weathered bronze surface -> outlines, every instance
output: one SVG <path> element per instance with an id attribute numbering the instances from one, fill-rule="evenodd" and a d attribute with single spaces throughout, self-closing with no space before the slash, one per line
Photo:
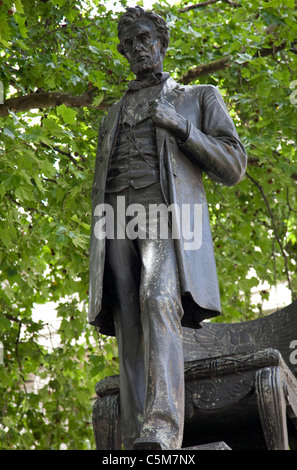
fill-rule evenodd
<path id="1" fill-rule="evenodd" d="M 203 171 L 216 182 L 231 186 L 236 184 L 243 178 L 246 167 L 246 153 L 218 89 L 212 86 L 179 86 L 162 68 L 169 40 L 168 27 L 161 17 L 137 7 L 128 9 L 119 22 L 119 50 L 128 61 L 136 77 L 129 85 L 122 99 L 113 106 L 103 120 L 100 128 L 92 197 L 93 214 L 91 231 L 90 256 L 89 321 L 104 334 L 116 335 L 119 348 L 121 401 L 121 423 L 122 439 L 125 449 L 158 448 L 171 450 L 182 446 L 184 419 L 184 367 L 181 326 L 198 329 L 201 321 L 219 314 L 221 307 L 208 213 L 208 209 L 202 178 Z M 190 250 L 186 236 L 174 237 L 174 223 L 168 223 L 168 238 L 152 237 L 144 231 L 144 236 L 131 237 L 127 231 L 132 216 L 126 210 L 133 204 L 140 204 L 147 211 L 151 204 L 179 207 L 200 205 L 201 213 L 200 225 L 202 245 Z M 100 238 L 96 235 L 98 218 L 96 208 L 105 202 L 116 213 L 114 230 L 117 235 L 124 227 L 124 236 Z M 190 227 L 195 227 L 195 211 L 190 211 Z M 120 210 L 117 204 L 120 196 L 124 204 Z M 119 222 L 123 210 L 125 214 L 124 222 Z"/>

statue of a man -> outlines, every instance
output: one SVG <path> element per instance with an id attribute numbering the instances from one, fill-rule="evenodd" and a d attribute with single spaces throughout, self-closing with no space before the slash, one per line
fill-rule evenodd
<path id="1" fill-rule="evenodd" d="M 101 122 L 92 195 L 93 212 L 90 249 L 89 323 L 98 326 L 101 334 L 116 335 L 120 362 L 120 399 L 122 439 L 125 449 L 178 449 L 182 446 L 184 418 L 184 369 L 182 339 L 182 327 L 201 328 L 200 321 L 220 314 L 220 300 L 208 213 L 208 208 L 202 180 L 203 171 L 216 182 L 231 186 L 237 184 L 244 175 L 246 167 L 246 153 L 218 89 L 210 85 L 180 86 L 163 69 L 163 62 L 169 42 L 168 28 L 164 19 L 154 13 L 136 7 L 127 9 L 118 23 L 119 50 L 128 61 L 136 79 L 129 83 L 127 91 L 119 102 L 113 105 Z M 162 206 L 181 210 L 190 206 L 187 217 L 174 217 L 173 211 L 166 224 L 167 236 L 161 236 L 159 229 L 152 234 L 148 228 L 151 208 Z M 136 236 L 131 226 L 135 209 L 142 207 L 143 226 Z M 188 230 L 173 234 L 179 220 L 187 220 Z M 188 233 L 195 235 L 195 230 L 200 233 L 200 242 L 190 246 Z M 99 230 L 104 220 L 106 232 Z M 159 224 L 165 222 L 160 216 Z M 101 210 L 104 203 L 105 212 Z"/>

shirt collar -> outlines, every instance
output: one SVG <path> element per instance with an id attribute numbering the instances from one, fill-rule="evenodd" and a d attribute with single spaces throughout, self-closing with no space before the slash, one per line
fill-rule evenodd
<path id="1" fill-rule="evenodd" d="M 152 73 L 149 77 L 144 80 L 140 80 L 136 79 L 129 82 L 128 87 L 129 89 L 133 91 L 138 90 L 142 88 L 153 86 L 159 84 L 163 82 L 169 78 L 170 74 L 166 72 L 159 72 L 155 73 Z"/>

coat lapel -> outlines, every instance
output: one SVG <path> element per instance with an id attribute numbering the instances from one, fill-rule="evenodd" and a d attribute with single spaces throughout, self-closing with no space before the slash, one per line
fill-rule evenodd
<path id="1" fill-rule="evenodd" d="M 172 189 L 169 181 L 172 176 L 172 171 L 168 145 L 168 132 L 164 128 L 156 127 L 156 137 L 157 149 L 159 157 L 160 173 L 160 179 L 163 196 L 167 204 L 169 204 L 172 197 L 171 193 Z M 178 84 L 170 77 L 165 83 L 161 93 L 161 97 L 168 101 L 168 102 L 174 106 L 179 98 L 179 93 L 177 90 Z M 165 173 L 165 165 L 168 169 L 168 174 Z"/>
<path id="2" fill-rule="evenodd" d="M 168 101 L 168 102 L 174 106 L 178 100 L 180 95 L 177 89 L 178 88 L 178 84 L 170 77 L 164 84 L 164 86 L 161 92 L 161 98 L 163 98 Z M 165 129 L 157 127 L 156 130 L 157 144 L 158 154 L 161 155 L 163 151 L 165 138 L 167 134 Z"/>
<path id="3" fill-rule="evenodd" d="M 106 117 L 105 128 L 105 134 L 103 144 L 103 148 L 105 156 L 109 157 L 112 150 L 115 139 L 121 113 L 121 110 L 125 96 L 125 93 L 122 98 L 116 103 L 112 107 L 110 111 Z"/>

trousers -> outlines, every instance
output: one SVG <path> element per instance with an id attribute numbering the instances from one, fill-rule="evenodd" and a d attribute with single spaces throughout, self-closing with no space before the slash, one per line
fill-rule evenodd
<path id="1" fill-rule="evenodd" d="M 112 291 L 115 330 L 119 353 L 120 375 L 120 402 L 122 439 L 125 450 L 132 449 L 134 441 L 138 438 L 153 438 L 161 442 L 164 449 L 174 449 L 181 448 L 184 422 L 184 368 L 181 321 L 183 313 L 176 256 L 170 230 L 168 238 L 132 237 L 127 234 L 120 239 L 116 237 L 106 240 L 106 253 L 105 268 L 108 272 Z M 160 185 L 156 183 L 146 188 L 136 189 L 130 187 L 118 193 L 107 193 L 105 202 L 113 207 L 115 224 L 117 219 L 117 197 L 123 196 L 126 208 L 132 204 L 141 204 L 147 211 L 151 203 L 164 203 Z M 126 228 L 131 220 L 131 215 L 125 217 Z"/>

